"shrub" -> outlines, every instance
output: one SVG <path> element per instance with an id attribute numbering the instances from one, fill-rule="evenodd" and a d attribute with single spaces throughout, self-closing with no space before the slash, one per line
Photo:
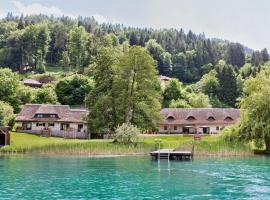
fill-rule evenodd
<path id="1" fill-rule="evenodd" d="M 40 73 L 41 74 L 46 72 L 46 68 L 44 64 L 40 61 L 37 63 L 36 69 L 37 73 Z"/>
<path id="2" fill-rule="evenodd" d="M 238 133 L 239 131 L 237 126 L 230 126 L 232 127 L 227 127 L 222 130 L 221 133 L 221 137 L 225 142 L 235 144 L 240 142 L 239 134 Z"/>
<path id="3" fill-rule="evenodd" d="M 135 144 L 139 141 L 139 137 L 140 131 L 137 127 L 132 125 L 133 124 L 128 123 L 124 123 L 120 126 L 118 126 L 116 130 L 115 141 L 125 144 Z"/>

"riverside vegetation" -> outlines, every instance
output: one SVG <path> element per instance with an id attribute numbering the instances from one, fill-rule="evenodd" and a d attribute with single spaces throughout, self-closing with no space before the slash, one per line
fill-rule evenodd
<path id="1" fill-rule="evenodd" d="M 191 149 L 193 144 L 195 145 L 195 156 L 238 156 L 253 155 L 252 146 L 244 144 L 233 144 L 225 140 L 220 136 L 204 136 L 201 141 L 194 141 L 192 136 L 186 135 L 178 135 L 162 136 L 150 135 L 152 136 L 139 135 L 139 143 L 133 144 L 113 143 L 113 141 L 109 139 L 81 140 L 75 139 L 53 138 L 46 138 L 30 134 L 11 132 L 11 145 L 0 149 L 0 153 L 9 154 L 29 154 L 64 155 L 104 156 L 123 155 L 148 155 L 150 151 L 158 148 L 156 141 L 156 139 L 161 139 L 161 148 Z"/>

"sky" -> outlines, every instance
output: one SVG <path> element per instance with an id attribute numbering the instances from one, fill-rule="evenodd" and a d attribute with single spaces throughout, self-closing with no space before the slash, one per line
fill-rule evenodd
<path id="1" fill-rule="evenodd" d="M 203 32 L 208 37 L 226 39 L 235 42 L 239 42 L 253 49 L 258 50 L 266 47 L 270 50 L 270 0 L 45 0 L 0 0 L 0 17 L 5 17 L 8 11 L 17 14 L 37 14 L 41 13 L 51 15 L 59 16 L 66 15 L 71 17 L 84 16 L 94 16 L 100 23 L 104 22 L 119 23 L 130 26 L 139 27 L 166 28 L 183 28 L 186 33 L 189 29 L 198 34 Z"/>

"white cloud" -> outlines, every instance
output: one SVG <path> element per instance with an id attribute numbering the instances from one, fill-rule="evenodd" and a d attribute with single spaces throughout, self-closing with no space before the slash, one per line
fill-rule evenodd
<path id="1" fill-rule="evenodd" d="M 45 6 L 38 3 L 28 4 L 30 5 L 25 5 L 18 1 L 13 1 L 13 4 L 16 8 L 20 14 L 30 15 L 33 14 L 42 14 L 58 16 L 62 16 L 63 14 L 63 12 L 58 8 L 54 6 Z"/>

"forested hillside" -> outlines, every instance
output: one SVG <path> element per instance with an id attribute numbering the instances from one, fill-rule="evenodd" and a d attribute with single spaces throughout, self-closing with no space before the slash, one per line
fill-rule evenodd
<path id="1" fill-rule="evenodd" d="M 149 102 L 143 105 L 139 100 L 134 103 L 144 107 L 137 110 L 137 118 L 132 115 L 137 124 L 141 124 L 140 109 L 148 110 L 154 116 L 153 110 L 160 107 L 157 102 L 153 101 L 154 96 L 165 107 L 237 107 L 237 101 L 243 95 L 242 86 L 247 77 L 254 76 L 263 68 L 269 68 L 269 56 L 267 50 L 253 51 L 241 44 L 219 39 L 209 39 L 203 34 L 196 34 L 191 31 L 185 32 L 181 29 L 163 29 L 157 30 L 149 28 L 135 28 L 111 24 L 98 24 L 94 18 L 82 17 L 75 19 L 67 17 L 56 18 L 52 16 L 37 15 L 31 16 L 14 16 L 10 13 L 0 21 L 0 67 L 9 68 L 14 72 L 20 74 L 20 78 L 6 69 L 1 72 L 1 79 L 0 100 L 11 105 L 17 113 L 23 103 L 58 103 L 74 105 L 87 103 L 89 107 L 101 110 L 101 105 L 93 105 L 93 100 L 102 102 L 99 98 L 103 98 L 104 102 L 117 99 L 118 95 L 122 95 L 123 99 L 118 99 L 121 103 L 125 104 L 121 116 L 125 116 L 121 121 L 127 121 L 130 112 L 136 112 L 133 107 L 126 106 L 131 104 L 125 96 L 130 93 L 129 89 L 124 93 L 125 78 L 134 73 L 133 69 L 126 66 L 138 66 L 130 52 L 140 56 L 140 61 L 145 67 L 149 66 L 149 71 L 144 72 L 148 77 L 142 74 L 137 76 L 134 84 L 144 83 L 140 89 L 131 87 L 131 95 L 135 91 L 139 99 L 149 98 Z M 22 76 L 45 81 L 46 85 L 39 89 L 26 89 L 17 82 Z M 158 74 L 174 78 L 166 84 L 165 88 L 158 88 L 143 79 L 148 78 L 155 83 L 156 76 L 151 64 L 156 65 Z M 115 124 L 118 120 L 116 113 L 109 113 L 108 124 L 113 117 Z M 12 92 L 2 86 L 7 84 L 10 80 L 9 86 L 13 85 Z M 149 97 L 140 93 L 142 88 L 150 93 Z M 152 100 L 157 106 L 154 108 L 149 105 Z M 62 73 L 48 73 L 49 68 L 53 71 L 57 71 Z M 155 93 L 153 89 L 160 90 L 160 95 Z M 148 116 L 144 114 L 144 122 Z M 155 63 L 151 61 L 150 56 L 154 59 Z M 108 96 L 101 97 L 100 93 Z M 106 110 L 102 113 L 95 113 L 96 115 L 103 114 Z M 114 87 L 115 82 L 119 85 Z M 145 88 L 148 84 L 149 88 Z"/>

